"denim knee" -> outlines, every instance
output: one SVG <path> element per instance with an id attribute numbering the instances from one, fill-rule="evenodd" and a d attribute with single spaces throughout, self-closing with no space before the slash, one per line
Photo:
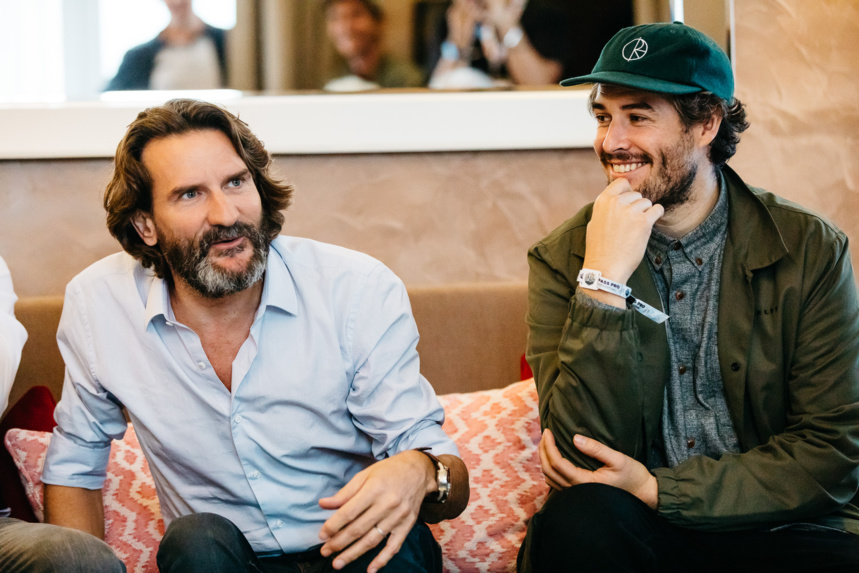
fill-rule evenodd
<path id="1" fill-rule="evenodd" d="M 618 529 L 624 529 L 629 519 L 647 509 L 642 502 L 626 491 L 607 485 L 592 483 L 578 485 L 552 494 L 538 514 L 541 528 L 545 528 L 569 538 L 569 542 L 582 544 L 587 547 L 593 544 L 611 540 Z"/>
<path id="2" fill-rule="evenodd" d="M 69 573 L 125 573 L 126 567 L 105 542 L 91 535 L 77 530 L 46 524 L 27 523 L 14 520 L 6 520 L 3 524 L 2 548 L 0 546 L 0 569 L 7 572 L 50 573 L 58 572 Z"/>
<path id="3" fill-rule="evenodd" d="M 250 545 L 240 530 L 229 519 L 210 513 L 201 513 L 184 516 L 173 520 L 167 529 L 158 549 L 157 560 L 160 571 L 181 571 L 186 572 L 199 571 L 207 573 L 228 572 L 246 570 L 254 570 L 255 555 Z"/>
<path id="4" fill-rule="evenodd" d="M 620 489 L 600 484 L 582 484 L 551 494 L 541 510 L 534 515 L 519 555 L 518 566 L 520 572 L 549 572 L 565 570 L 574 562 L 578 571 L 638 571 L 653 570 L 654 556 L 649 543 L 658 525 L 656 513 L 635 497 Z"/>

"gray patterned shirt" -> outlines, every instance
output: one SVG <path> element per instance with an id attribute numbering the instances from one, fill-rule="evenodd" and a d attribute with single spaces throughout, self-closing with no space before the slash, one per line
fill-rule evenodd
<path id="1" fill-rule="evenodd" d="M 726 452 L 738 452 L 739 446 L 725 398 L 718 357 L 717 341 L 720 273 L 727 231 L 728 207 L 727 194 L 723 183 L 716 206 L 701 224 L 679 240 L 669 237 L 654 228 L 647 247 L 646 256 L 666 313 L 670 316 L 666 329 L 670 355 L 670 378 L 667 382 L 662 417 L 662 429 L 665 460 L 651 460 L 651 466 L 667 465 L 672 467 L 697 454 L 715 458 Z"/>

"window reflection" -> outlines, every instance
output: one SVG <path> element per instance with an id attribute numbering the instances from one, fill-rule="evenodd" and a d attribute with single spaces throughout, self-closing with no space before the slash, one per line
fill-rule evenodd
<path id="1" fill-rule="evenodd" d="M 439 75 L 444 66 L 471 70 L 483 83 L 439 83 L 438 87 L 474 87 L 555 84 L 558 79 L 587 71 L 596 59 L 603 40 L 625 24 L 670 19 L 670 7 L 676 0 L 243 0 L 201 0 L 192 4 L 196 13 L 206 24 L 227 30 L 223 56 L 227 88 L 253 92 L 276 93 L 295 90 L 321 90 L 330 80 L 345 77 L 361 78 L 364 87 L 425 85 Z M 127 50 L 152 40 L 167 27 L 171 17 L 166 3 L 188 0 L 31 0 L 22 2 L 0 1 L 0 19 L 13 23 L 1 40 L 4 51 L 16 57 L 1 59 L 0 102 L 96 99 L 113 78 Z M 385 13 L 380 30 L 369 35 L 382 36 L 380 58 L 395 62 L 394 81 L 383 80 L 379 72 L 362 71 L 356 59 L 338 46 L 326 17 L 326 8 L 340 3 L 376 5 Z M 451 26 L 451 10 L 459 5 L 483 11 L 464 26 Z M 519 17 L 504 22 L 492 17 L 491 6 L 520 7 Z M 512 55 L 532 49 L 527 65 L 518 66 Z M 723 0 L 699 0 L 719 13 Z"/>

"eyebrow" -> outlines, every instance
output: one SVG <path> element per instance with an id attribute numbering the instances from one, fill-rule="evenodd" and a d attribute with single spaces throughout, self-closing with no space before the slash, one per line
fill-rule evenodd
<path id="1" fill-rule="evenodd" d="M 654 111 L 654 108 L 648 103 L 644 101 L 639 101 L 621 106 L 621 110 L 639 110 Z M 597 110 L 601 110 L 603 111 L 607 108 L 602 104 L 595 101 L 592 105 L 592 109 Z"/>

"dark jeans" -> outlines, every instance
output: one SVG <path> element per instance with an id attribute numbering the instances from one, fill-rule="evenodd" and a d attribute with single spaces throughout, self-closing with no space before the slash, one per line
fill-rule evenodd
<path id="1" fill-rule="evenodd" d="M 271 557 L 258 557 L 240 530 L 230 520 L 208 512 L 181 517 L 171 522 L 159 547 L 157 561 L 160 573 L 327 573 L 336 571 L 331 566 L 335 556 L 324 558 L 319 554 L 319 546 L 304 552 Z M 426 525 L 418 521 L 412 529 L 399 551 L 381 571 L 388 573 L 441 573 L 441 553 L 440 548 Z M 377 547 L 363 555 L 339 571 L 349 573 L 364 572 L 372 560 L 384 547 L 383 541 Z"/>
<path id="2" fill-rule="evenodd" d="M 620 489 L 598 484 L 582 484 L 550 495 L 544 507 L 532 517 L 525 542 L 519 552 L 519 572 L 583 573 L 590 572 L 755 572 L 858 572 L 859 568 L 859 536 L 834 530 L 806 529 L 793 527 L 772 531 L 710 532 L 694 531 L 674 526 L 632 495 Z"/>

